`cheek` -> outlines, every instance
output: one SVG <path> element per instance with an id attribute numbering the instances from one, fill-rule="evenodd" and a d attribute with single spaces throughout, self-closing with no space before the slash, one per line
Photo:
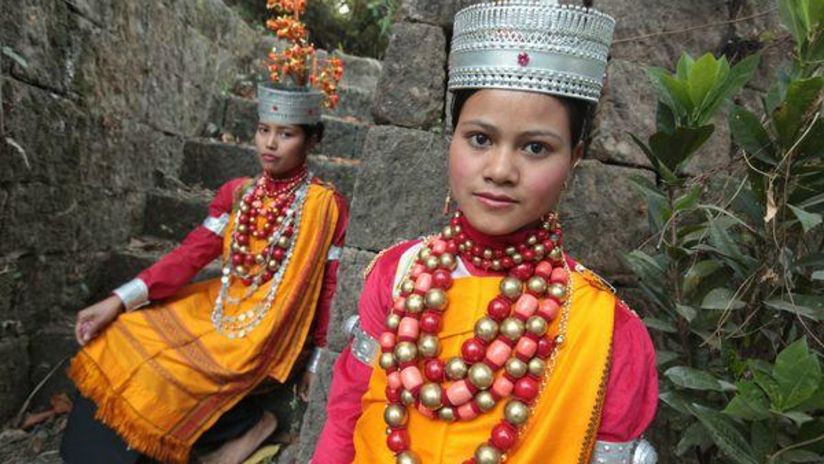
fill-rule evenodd
<path id="1" fill-rule="evenodd" d="M 523 170 L 521 182 L 525 197 L 539 204 L 546 204 L 549 199 L 551 207 L 555 205 L 559 198 L 570 169 L 570 164 L 567 156 L 564 160 L 558 159 L 554 160 L 539 168 Z"/>
<path id="2" fill-rule="evenodd" d="M 467 187 L 471 183 L 471 179 L 474 177 L 475 169 L 473 160 L 465 147 L 460 146 L 460 142 L 455 139 L 450 145 L 449 154 L 449 178 L 450 186 L 454 194 L 460 195 Z"/>

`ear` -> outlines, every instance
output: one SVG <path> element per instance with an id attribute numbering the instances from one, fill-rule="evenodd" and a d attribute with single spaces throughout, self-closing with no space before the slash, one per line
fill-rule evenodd
<path id="1" fill-rule="evenodd" d="M 584 151 L 584 142 L 579 142 L 572 151 L 572 157 L 571 162 L 573 168 L 576 167 L 583 157 Z"/>

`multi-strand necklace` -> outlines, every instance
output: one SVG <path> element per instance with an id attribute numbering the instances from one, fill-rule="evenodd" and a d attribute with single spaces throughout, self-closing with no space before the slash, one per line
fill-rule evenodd
<path id="1" fill-rule="evenodd" d="M 473 242 L 461 228 L 461 213 L 457 213 L 440 235 L 426 241 L 400 284 L 400 291 L 386 320 L 386 328 L 379 340 L 381 348 L 380 365 L 387 373 L 385 421 L 388 425 L 387 446 L 396 456 L 397 464 L 419 464 L 419 459 L 410 449 L 410 438 L 407 430 L 408 408 L 415 408 L 428 418 L 450 422 L 471 420 L 493 409 L 500 402 L 505 401 L 504 418 L 491 431 L 489 439 L 477 447 L 474 455 L 465 463 L 478 464 L 502 463 L 518 439 L 519 431 L 527 422 L 540 393 L 552 372 L 558 347 L 563 343 L 571 300 L 571 280 L 562 249 L 562 235 L 556 216 L 550 216 L 522 243 L 501 249 L 485 248 Z M 447 360 L 440 359 L 441 343 L 438 334 L 442 325 L 443 313 L 449 306 L 447 292 L 452 285 L 451 273 L 457 266 L 457 256 L 481 269 L 507 272 L 500 282 L 500 293 L 488 303 L 486 315 L 476 322 L 473 337 L 463 342 L 460 355 Z M 548 335 L 549 324 L 558 317 L 561 318 L 557 337 Z"/>
<path id="2" fill-rule="evenodd" d="M 303 169 L 296 174 L 286 179 L 275 180 L 265 174 L 256 180 L 244 193 L 239 203 L 230 238 L 230 253 L 222 268 L 221 287 L 212 312 L 211 318 L 216 330 L 230 338 L 243 338 L 259 324 L 270 308 L 291 255 L 300 222 L 300 216 L 311 176 Z M 225 304 L 238 305 L 252 296 L 262 285 L 271 282 L 265 298 L 252 308 L 235 315 L 224 315 Z M 229 289 L 234 278 L 238 278 L 247 289 L 243 296 L 236 298 L 229 295 Z"/>

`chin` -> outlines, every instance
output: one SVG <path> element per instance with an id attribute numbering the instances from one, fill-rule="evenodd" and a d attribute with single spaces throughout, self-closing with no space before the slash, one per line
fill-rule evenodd
<path id="1" fill-rule="evenodd" d="M 513 220 L 507 215 L 496 215 L 475 211 L 471 212 L 464 211 L 466 218 L 469 222 L 477 231 L 486 235 L 495 236 L 507 235 L 520 229 L 525 224 L 520 224 Z"/>

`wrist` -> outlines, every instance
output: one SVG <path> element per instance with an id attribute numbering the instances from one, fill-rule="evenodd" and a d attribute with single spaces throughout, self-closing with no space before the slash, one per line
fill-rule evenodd
<path id="1" fill-rule="evenodd" d="M 124 311 L 128 312 L 137 309 L 142 306 L 148 304 L 148 287 L 141 279 L 135 278 L 119 287 L 112 292 L 118 298 Z"/>

